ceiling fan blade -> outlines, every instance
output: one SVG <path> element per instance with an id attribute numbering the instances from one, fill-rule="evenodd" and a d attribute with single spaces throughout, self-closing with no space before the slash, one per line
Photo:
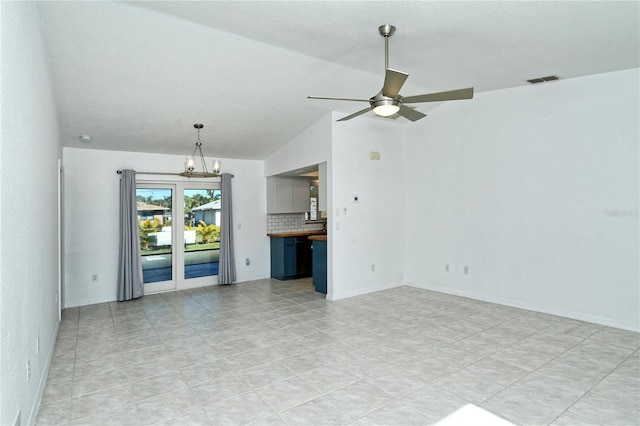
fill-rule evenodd
<path id="1" fill-rule="evenodd" d="M 473 98 L 474 88 L 466 88 L 455 90 L 442 92 L 405 97 L 402 102 L 406 103 L 433 102 L 454 100 L 471 99 Z"/>
<path id="2" fill-rule="evenodd" d="M 424 114 L 418 111 L 408 107 L 402 105 L 397 113 L 398 114 L 408 119 L 413 122 L 414 122 L 427 116 Z"/>
<path id="3" fill-rule="evenodd" d="M 404 83 L 408 76 L 408 74 L 388 68 L 386 69 L 384 85 L 382 91 L 383 96 L 387 97 L 394 98 L 398 95 Z"/>
<path id="4" fill-rule="evenodd" d="M 371 107 L 364 109 L 350 115 L 344 117 L 336 121 L 346 121 L 356 117 L 365 113 L 371 111 Z"/>
<path id="5" fill-rule="evenodd" d="M 368 99 L 361 99 L 345 98 L 325 97 L 309 96 L 306 98 L 311 99 L 330 100 L 348 101 L 365 102 L 370 102 L 370 100 Z"/>

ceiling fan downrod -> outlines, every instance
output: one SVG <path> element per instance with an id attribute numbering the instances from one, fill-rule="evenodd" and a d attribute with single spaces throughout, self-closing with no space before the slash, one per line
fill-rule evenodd
<path id="1" fill-rule="evenodd" d="M 379 26 L 379 31 L 380 35 L 384 37 L 385 41 L 385 70 L 389 68 L 389 63 L 388 42 L 389 38 L 395 33 L 396 27 L 392 25 L 387 24 Z"/>

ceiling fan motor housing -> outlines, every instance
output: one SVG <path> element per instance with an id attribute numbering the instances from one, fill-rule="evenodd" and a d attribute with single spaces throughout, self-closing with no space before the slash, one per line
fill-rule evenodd
<path id="1" fill-rule="evenodd" d="M 399 95 L 393 98 L 385 96 L 380 92 L 375 96 L 370 99 L 370 103 L 371 107 L 376 114 L 382 116 L 389 116 L 395 114 L 399 110 L 402 105 L 403 101 L 403 97 Z"/>

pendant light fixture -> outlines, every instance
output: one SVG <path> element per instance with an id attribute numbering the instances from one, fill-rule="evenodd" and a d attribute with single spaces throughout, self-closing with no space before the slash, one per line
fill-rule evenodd
<path id="1" fill-rule="evenodd" d="M 201 148 L 202 144 L 200 138 L 200 130 L 205 126 L 201 123 L 196 123 L 192 126 L 197 129 L 197 137 L 196 146 L 191 156 L 185 158 L 185 165 L 184 163 L 185 170 L 179 175 L 189 178 L 195 177 L 200 178 L 217 177 L 220 175 L 221 163 L 219 160 L 213 160 L 213 168 L 211 172 L 208 171 L 203 153 Z M 198 161 L 198 156 L 202 167 L 202 171 L 195 171 L 195 162 Z"/>

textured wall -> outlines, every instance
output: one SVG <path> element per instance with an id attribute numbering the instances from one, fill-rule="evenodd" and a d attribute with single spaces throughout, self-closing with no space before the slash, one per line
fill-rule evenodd
<path id="1" fill-rule="evenodd" d="M 56 295 L 58 288 L 58 241 L 57 200 L 58 162 L 60 148 L 55 108 L 39 23 L 38 9 L 36 2 L 3 2 L 1 11 L 2 67 L 1 166 L 0 259 L 0 328 L 1 332 L 0 385 L 0 425 L 13 425 L 19 411 L 22 424 L 33 423 L 46 376 L 58 322 Z M 30 377 L 27 381 L 26 362 L 30 362 Z M 35 343 L 39 337 L 39 354 Z"/>
<path id="2" fill-rule="evenodd" d="M 473 101 L 449 103 L 434 110 L 430 117 L 410 128 L 406 148 L 406 201 L 407 229 L 405 281 L 429 288 L 635 330 L 640 329 L 638 249 L 639 142 L 639 71 L 635 69 L 479 94 Z M 464 274 L 464 265 L 469 266 L 469 275 Z M 444 264 L 450 264 L 450 272 L 445 272 Z"/>

